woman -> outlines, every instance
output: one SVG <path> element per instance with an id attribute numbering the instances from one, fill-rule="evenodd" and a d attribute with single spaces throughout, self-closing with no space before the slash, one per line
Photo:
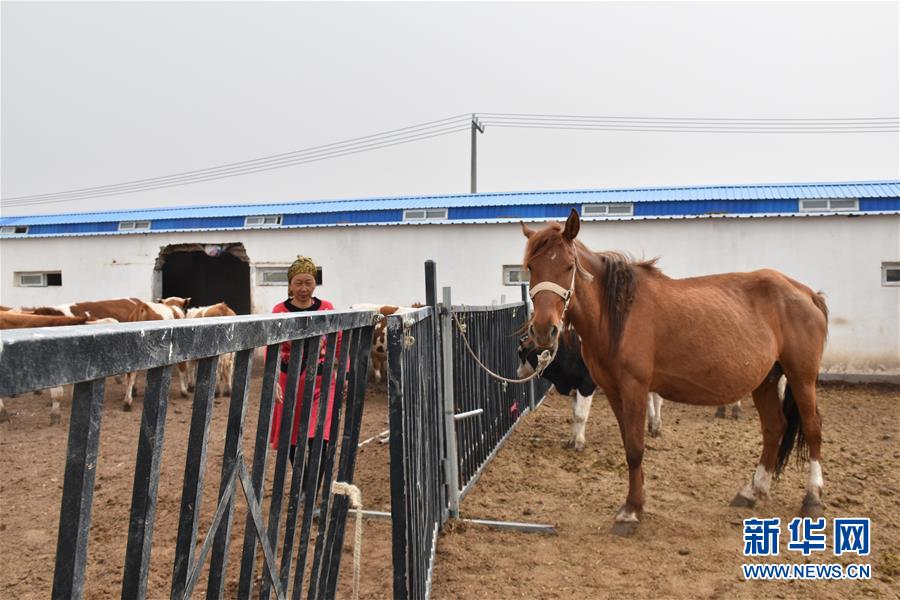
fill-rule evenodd
<path id="1" fill-rule="evenodd" d="M 315 297 L 317 267 L 311 258 L 299 255 L 288 271 L 288 298 L 273 307 L 273 313 L 326 311 L 335 309 L 329 301 Z M 287 373 L 291 349 L 291 342 L 286 342 L 281 345 L 281 369 L 274 410 L 270 439 L 271 446 L 277 449 L 280 435 L 281 419 L 284 402 L 295 402 L 290 454 L 292 464 L 297 445 L 300 421 L 302 410 L 302 400 L 297 399 L 297 391 L 303 391 L 306 376 L 305 369 L 301 373 L 298 386 L 296 390 L 286 390 Z M 325 349 L 322 343 L 319 362 L 319 372 L 316 378 L 312 405 L 309 419 L 308 444 L 310 450 L 315 433 L 322 381 L 321 369 L 324 362 Z M 323 437 L 324 441 L 323 456 L 329 440 L 335 388 L 333 380 L 328 396 Z M 324 460 L 320 464 L 320 480 Z"/>

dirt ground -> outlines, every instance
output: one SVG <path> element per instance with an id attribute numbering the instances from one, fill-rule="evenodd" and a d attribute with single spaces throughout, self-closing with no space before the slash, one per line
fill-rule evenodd
<path id="1" fill-rule="evenodd" d="M 805 470 L 792 464 L 774 486 L 771 499 L 753 509 L 731 508 L 727 503 L 752 474 L 761 442 L 755 409 L 746 405 L 743 420 L 713 419 L 711 409 L 664 403 L 662 437 L 648 440 L 645 462 L 647 502 L 642 527 L 629 539 L 610 534 L 613 515 L 625 496 L 626 482 L 624 457 L 615 422 L 602 394 L 597 393 L 587 432 L 588 448 L 580 455 L 563 446 L 570 428 L 570 400 L 553 395 L 520 425 L 462 505 L 463 517 L 554 524 L 556 536 L 492 530 L 479 526 L 448 523 L 438 543 L 432 598 L 796 598 L 900 597 L 900 386 L 822 384 L 818 390 L 825 434 L 824 460 L 826 516 L 871 517 L 873 554 L 860 560 L 815 553 L 808 562 L 871 563 L 873 579 L 849 582 L 745 582 L 741 572 L 742 518 L 779 516 L 785 524 L 798 510 L 806 480 Z M 41 396 L 23 396 L 6 402 L 13 419 L 0 428 L 0 598 L 41 598 L 49 596 L 52 582 L 70 403 L 70 391 L 63 402 L 63 426 L 49 426 L 49 411 Z M 109 379 L 104 409 L 85 591 L 86 598 L 120 597 L 141 397 L 130 414 L 120 411 L 121 385 Z M 173 393 L 168 414 L 148 598 L 168 598 L 191 404 Z M 391 598 L 390 522 L 367 518 L 364 529 L 361 598 Z M 356 477 L 366 509 L 389 511 L 388 446 L 374 441 L 359 450 Z M 228 401 L 218 400 L 213 415 L 199 539 L 213 517 Z M 371 385 L 367 393 L 361 441 L 388 428 L 385 388 Z M 226 597 L 234 597 L 245 514 L 242 496 L 235 510 Z M 338 598 L 351 596 L 353 519 L 347 526 Z M 249 438 L 257 418 L 260 374 L 255 373 L 245 428 Z M 786 550 L 786 531 L 778 562 L 801 562 L 802 555 Z M 203 576 L 194 595 L 200 598 L 207 582 Z M 251 443 L 245 440 L 245 453 L 252 455 Z"/>

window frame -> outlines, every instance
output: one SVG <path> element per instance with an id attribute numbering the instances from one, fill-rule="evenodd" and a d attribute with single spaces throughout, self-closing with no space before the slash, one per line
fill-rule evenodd
<path id="1" fill-rule="evenodd" d="M 529 285 L 530 277 L 526 268 L 522 265 L 507 264 L 502 266 L 502 281 L 505 286 L 525 286 Z M 510 275 L 513 273 L 521 273 L 520 277 L 524 277 L 524 279 L 516 282 L 512 281 Z"/>
<path id="2" fill-rule="evenodd" d="M 449 219 L 449 208 L 439 208 L 431 207 L 429 208 L 418 208 L 404 209 L 402 221 L 406 222 L 445 221 Z M 438 215 L 429 215 L 430 212 L 439 213 Z M 417 215 L 421 212 L 421 216 Z"/>
<path id="3" fill-rule="evenodd" d="M 127 220 L 118 222 L 118 231 L 125 231 L 129 232 L 142 231 L 149 231 L 151 228 L 151 220 Z"/>
<path id="4" fill-rule="evenodd" d="M 855 212 L 859 211 L 859 198 L 804 198 L 798 200 L 798 211 L 804 213 L 831 212 Z M 853 203 L 849 206 L 843 207 L 835 207 L 835 203 L 848 203 Z M 825 207 L 809 207 L 809 205 L 816 203 L 824 203 Z"/>
<path id="5" fill-rule="evenodd" d="M 634 215 L 634 203 L 591 203 L 587 204 L 582 204 L 581 211 L 581 216 L 587 218 L 597 217 L 606 218 L 629 217 Z M 625 209 L 625 212 L 611 212 L 612 209 Z M 600 211 L 601 207 L 604 210 Z"/>
<path id="6" fill-rule="evenodd" d="M 884 287 L 900 287 L 900 278 L 896 281 L 888 281 L 888 272 L 893 271 L 900 273 L 900 261 L 884 261 L 881 265 L 881 285 Z"/>
<path id="7" fill-rule="evenodd" d="M 245 216 L 244 225 L 245 228 L 255 228 L 276 227 L 280 227 L 283 223 L 283 215 L 251 215 Z M 258 219 L 262 222 L 255 223 L 251 223 L 251 219 Z M 265 222 L 268 220 L 272 220 L 275 222 Z"/>
<path id="8" fill-rule="evenodd" d="M 29 226 L 25 225 L 12 225 L 8 226 L 4 226 L 0 227 L 0 235 L 22 235 L 28 233 Z"/>
<path id="9" fill-rule="evenodd" d="M 62 271 L 54 270 L 56 271 L 20 271 L 14 272 L 14 287 L 62 287 Z M 41 281 L 34 283 L 23 283 L 23 277 L 35 277 L 39 277 Z M 49 283 L 49 275 L 59 275 L 59 283 Z"/>
<path id="10" fill-rule="evenodd" d="M 282 286 L 287 287 L 289 282 L 286 279 L 287 272 L 290 267 L 290 263 L 283 265 L 269 265 L 255 266 L 255 285 L 263 287 L 275 287 Z M 285 280 L 277 282 L 265 282 L 265 273 L 280 272 L 285 275 Z M 319 286 L 323 285 L 323 268 L 317 265 L 316 285 Z"/>

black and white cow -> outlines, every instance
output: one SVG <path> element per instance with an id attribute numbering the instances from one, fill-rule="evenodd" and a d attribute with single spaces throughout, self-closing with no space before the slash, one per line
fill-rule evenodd
<path id="1" fill-rule="evenodd" d="M 585 443 L 585 430 L 592 403 L 593 394 L 597 387 L 591 378 L 581 355 L 581 339 L 572 329 L 562 335 L 555 358 L 542 373 L 542 377 L 551 382 L 559 393 L 573 397 L 572 437 L 570 443 L 578 453 L 584 450 Z M 540 351 L 528 335 L 520 339 L 517 351 L 520 362 L 517 375 L 521 378 L 531 375 L 537 367 Z M 649 393 L 648 398 L 648 430 L 653 437 L 658 436 L 661 430 L 661 409 L 662 399 L 657 393 Z"/>

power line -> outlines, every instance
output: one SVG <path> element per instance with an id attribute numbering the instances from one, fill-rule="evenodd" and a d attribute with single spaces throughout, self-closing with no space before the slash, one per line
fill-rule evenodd
<path id="1" fill-rule="evenodd" d="M 614 120 L 655 122 L 672 121 L 681 121 L 688 122 L 699 121 L 722 122 L 748 122 L 752 123 L 769 122 L 846 122 L 869 121 L 890 121 L 894 123 L 900 122 L 900 117 L 852 117 L 830 118 L 798 118 L 794 117 L 782 118 L 730 118 L 708 117 L 646 117 L 622 116 L 557 115 L 522 113 L 492 113 L 484 112 L 476 114 L 481 118 L 498 117 L 504 118 L 537 119 Z"/>
<path id="2" fill-rule="evenodd" d="M 217 180 L 314 162 L 388 147 L 450 134 L 470 129 L 467 121 L 465 124 L 439 129 L 394 140 L 370 144 L 335 152 L 326 152 L 311 156 L 271 162 L 261 166 L 234 168 L 207 175 L 203 174 L 181 177 L 176 181 L 168 181 L 160 183 L 147 183 L 139 186 L 119 187 L 115 189 L 104 189 L 93 192 L 81 192 L 77 191 L 54 194 L 49 197 L 40 197 L 5 202 L 9 206 L 26 206 L 64 202 L 75 200 L 97 198 L 152 190 L 208 181 Z"/>
<path id="3" fill-rule="evenodd" d="M 9 206 L 18 206 L 76 199 L 83 199 L 162 188 L 258 172 L 373 150 L 447 134 L 469 127 L 470 115 L 461 115 L 385 132 L 275 155 L 159 177 L 52 193 L 12 197 L 2 201 Z"/>

